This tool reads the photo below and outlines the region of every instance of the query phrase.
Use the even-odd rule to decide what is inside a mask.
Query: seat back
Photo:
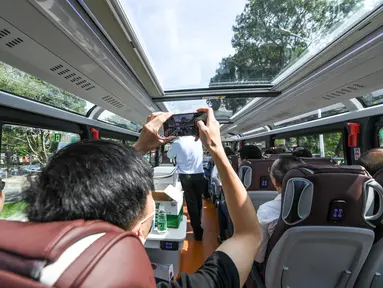
[[[301,157],[299,158],[305,162],[303,163],[306,163],[312,165],[322,165],[320,164],[329,165],[336,165],[336,162],[331,159],[333,158],[329,157]]]
[[[264,159],[256,159],[252,160],[246,160],[242,161],[239,167],[239,177],[247,190],[254,206],[256,210],[264,203],[273,200],[277,196],[277,192],[271,181],[269,174],[269,168],[273,165],[274,160]]]
[[[230,155],[232,156],[228,156],[228,158],[235,172],[238,173],[239,164],[239,160],[237,155]]]
[[[383,238],[375,243],[370,251],[368,256],[361,271],[355,284],[355,288],[366,288],[364,287],[372,288],[376,288],[383,287]]]
[[[126,232],[119,228],[102,221],[85,221],[81,220],[45,223],[21,222],[0,220],[0,231],[8,231],[0,234],[0,282],[2,287],[78,287],[155,287],[155,281],[151,265],[145,250],[139,239],[131,232]]]
[[[383,212],[383,188],[360,166],[337,167],[321,165],[303,165],[292,169],[286,174],[283,182],[281,215],[268,244],[266,270],[266,287],[353,287],[360,270],[368,254],[373,242],[374,236],[373,227],[381,221]],[[379,204],[375,210],[370,208],[374,202]]]
[[[383,223],[380,223],[375,230],[375,243],[372,248],[359,276],[355,286],[356,288],[369,287],[374,288],[383,287],[383,227]],[[380,169],[375,173],[373,177],[379,184],[383,185],[383,169]]]

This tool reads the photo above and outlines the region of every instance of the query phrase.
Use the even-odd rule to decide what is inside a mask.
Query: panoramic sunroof
[[[271,83],[276,76],[285,77],[314,55],[318,53],[379,6],[383,0],[277,0],[264,1],[248,0],[196,0],[192,1],[174,0],[161,1],[155,0],[118,0],[126,14],[128,19],[135,31],[162,86],[165,91],[178,89],[207,88],[212,86],[234,84],[254,84]]]

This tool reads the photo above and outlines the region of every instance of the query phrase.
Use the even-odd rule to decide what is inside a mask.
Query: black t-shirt
[[[177,281],[169,283],[163,282],[157,284],[157,288],[165,288],[169,287],[176,288],[190,288],[199,287],[197,288],[214,287],[221,288],[228,287],[233,288],[240,287],[240,284],[238,271],[234,263],[230,257],[225,253],[221,251],[216,251],[208,258],[200,269],[195,273],[190,275],[185,273],[181,273],[181,275]]]

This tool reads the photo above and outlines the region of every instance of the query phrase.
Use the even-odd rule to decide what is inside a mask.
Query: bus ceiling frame
[[[27,115],[38,115],[46,119],[41,124],[49,125],[50,120],[61,120],[67,123],[73,123],[79,125],[84,125],[98,129],[103,129],[132,136],[135,139],[139,137],[139,133],[135,132],[116,126],[94,119],[71,112],[57,108],[32,100],[1,91],[0,92],[0,107],[4,108],[4,110],[20,111],[26,116],[19,119],[26,123],[27,123],[28,119]],[[8,117],[10,122],[12,122],[12,117]],[[0,118],[4,115],[0,114]]]
[[[343,124],[348,121],[356,121],[361,118],[377,116],[382,114],[383,104],[365,108],[360,110],[347,112],[340,114],[307,122],[293,125],[276,129],[274,129],[269,131],[242,137],[238,140],[245,140],[259,138],[264,136],[285,134],[289,132],[301,133],[301,130],[310,129],[305,131],[312,131],[313,128],[330,126],[334,124]]]
[[[236,90],[232,91],[222,90],[197,90],[195,91],[187,90],[184,92],[165,92],[165,97],[152,97],[153,102],[169,102],[176,101],[195,100],[199,100],[220,99],[220,97],[225,99],[244,98],[272,98],[277,97],[283,92],[277,91],[262,90],[260,91],[254,91],[254,89],[245,89],[241,90]]]

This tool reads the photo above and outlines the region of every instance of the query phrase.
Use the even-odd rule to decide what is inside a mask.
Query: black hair
[[[245,145],[247,146],[243,146],[239,151],[240,156],[241,160],[250,159],[261,159],[262,157],[262,153],[260,149],[255,145]]]
[[[286,153],[286,149],[278,147],[271,147],[265,151],[264,154],[273,155]]]
[[[358,163],[366,169],[372,176],[379,170],[383,168],[383,149],[381,148],[375,148],[363,153],[359,159]]]
[[[302,164],[304,163],[299,159],[294,156],[290,155],[282,155],[276,160],[275,160],[271,168],[270,173],[275,179],[278,184],[282,185],[283,181],[283,179],[287,173],[287,172],[293,168]]]
[[[224,147],[224,150],[227,157],[234,155],[235,155],[235,153],[232,148],[228,147]]]
[[[298,157],[305,157],[310,158],[312,157],[312,153],[306,148],[302,147],[297,147],[292,153],[293,156]]]
[[[28,189],[26,202],[28,203],[27,213],[30,221],[45,222],[82,219],[89,220],[103,220],[125,229],[131,229],[144,214],[148,193],[154,190],[153,173],[151,166],[143,155],[132,149],[115,142],[102,140],[87,140],[66,146],[54,155],[43,171],[32,189]]]

